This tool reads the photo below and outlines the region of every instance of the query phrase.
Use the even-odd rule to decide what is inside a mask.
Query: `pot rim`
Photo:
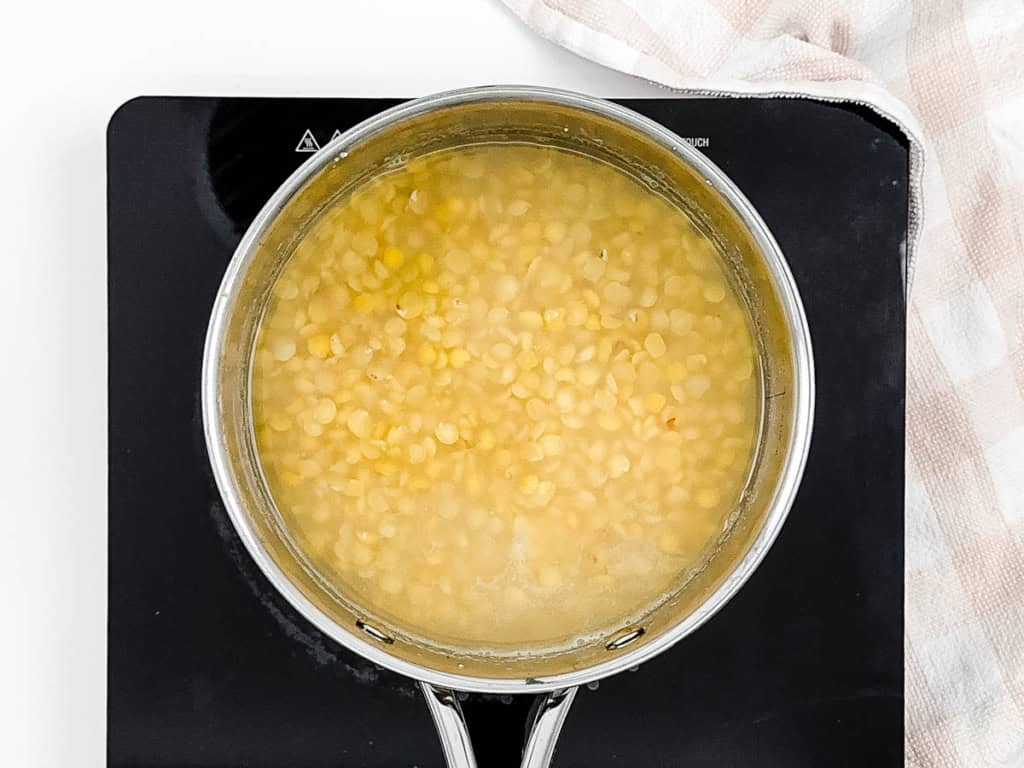
[[[625,107],[600,98],[564,90],[536,86],[494,85],[463,88],[429,95],[394,106],[354,126],[329,143],[298,168],[278,188],[251,223],[230,260],[211,311],[202,364],[201,397],[205,441],[214,477],[229,517],[247,551],[276,590],[315,627],[351,651],[397,673],[443,688],[486,693],[538,693],[582,685],[619,673],[647,661],[699,628],[725,605],[753,573],[776,538],[795,498],[809,451],[814,405],[813,359],[809,329],[796,284],[779,247],[760,215],[729,178],[709,159],[666,127]],[[593,665],[568,672],[536,678],[491,678],[438,671],[391,654],[383,646],[363,638],[331,619],[299,591],[263,547],[244,508],[220,439],[223,426],[218,405],[220,393],[220,361],[237,282],[245,273],[266,228],[298,189],[348,147],[399,121],[439,109],[464,104],[511,100],[548,102],[592,112],[629,126],[674,153],[703,176],[707,184],[726,200],[749,229],[775,285],[788,324],[793,358],[793,415],[792,434],[776,490],[761,527],[745,555],[711,594],[690,614],[652,640]]]

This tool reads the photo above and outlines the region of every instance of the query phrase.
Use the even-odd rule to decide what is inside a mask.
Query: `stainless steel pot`
[[[619,105],[578,94],[533,87],[483,87],[438,94],[402,104],[354,127],[307,161],[271,197],[240,243],[227,270],[212,311],[203,364],[202,400],[206,440],[213,471],[230,518],[249,552],[275,588],[317,628],[351,650],[384,667],[420,681],[439,733],[448,765],[457,768],[476,766],[455,691],[543,694],[524,751],[522,766],[547,766],[559,730],[577,687],[638,665],[682,639],[717,612],[750,576],[776,537],[795,496],[808,451],[813,413],[813,374],[811,346],[805,315],[793,280],[780,250],[761,218],[734,185],[707,158],[660,125]],[[497,655],[441,650],[413,640],[370,615],[324,580],[294,544],[269,492],[256,454],[251,405],[251,362],[257,330],[272,285],[299,238],[330,202],[371,176],[421,154],[456,145],[503,141],[528,141],[583,152],[623,168],[688,212],[696,226],[715,241],[736,289],[747,303],[758,348],[763,396],[761,435],[746,490],[705,567],[641,620],[582,647],[547,654]]]

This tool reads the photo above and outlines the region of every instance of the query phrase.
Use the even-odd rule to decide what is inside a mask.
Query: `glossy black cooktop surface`
[[[109,580],[108,765],[126,767],[317,768],[441,766],[441,755],[429,716],[412,683],[363,661],[320,634],[278,597],[244,552],[221,507],[203,448],[198,392],[204,334],[218,284],[240,236],[275,186],[333,134],[397,102],[383,99],[267,99],[139,98],[117,110],[108,131],[109,303]],[[557,767],[662,766],[708,767],[903,766],[904,249],[907,224],[907,146],[898,133],[867,111],[800,100],[654,99],[623,102],[691,139],[736,182],[762,214],[790,262],[806,306],[816,355],[817,403],[814,438],[803,484],[781,536],[747,586],[703,628],[654,661],[579,693],[554,758]],[[482,768],[516,765],[529,701],[473,697],[465,703]]]

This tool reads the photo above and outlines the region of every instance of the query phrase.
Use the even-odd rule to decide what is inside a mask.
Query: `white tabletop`
[[[106,0],[73,3],[9,3],[0,30],[0,211],[3,275],[0,321],[0,580],[0,765],[15,768],[79,768],[105,765],[106,463],[105,130],[110,114],[124,101],[141,94],[235,95],[414,96],[454,87],[486,83],[548,84],[608,96],[665,95],[662,91],[584,61],[536,37],[496,0],[346,0],[275,3],[181,0],[159,3]]]

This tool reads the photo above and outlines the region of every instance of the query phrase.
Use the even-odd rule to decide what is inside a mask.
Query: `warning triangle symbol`
[[[320,147],[310,129],[306,129],[295,149],[295,152],[304,153],[314,153],[318,151]]]
[[[329,141],[333,141],[341,137],[341,133],[340,129],[335,129],[335,130],[331,136]]]

